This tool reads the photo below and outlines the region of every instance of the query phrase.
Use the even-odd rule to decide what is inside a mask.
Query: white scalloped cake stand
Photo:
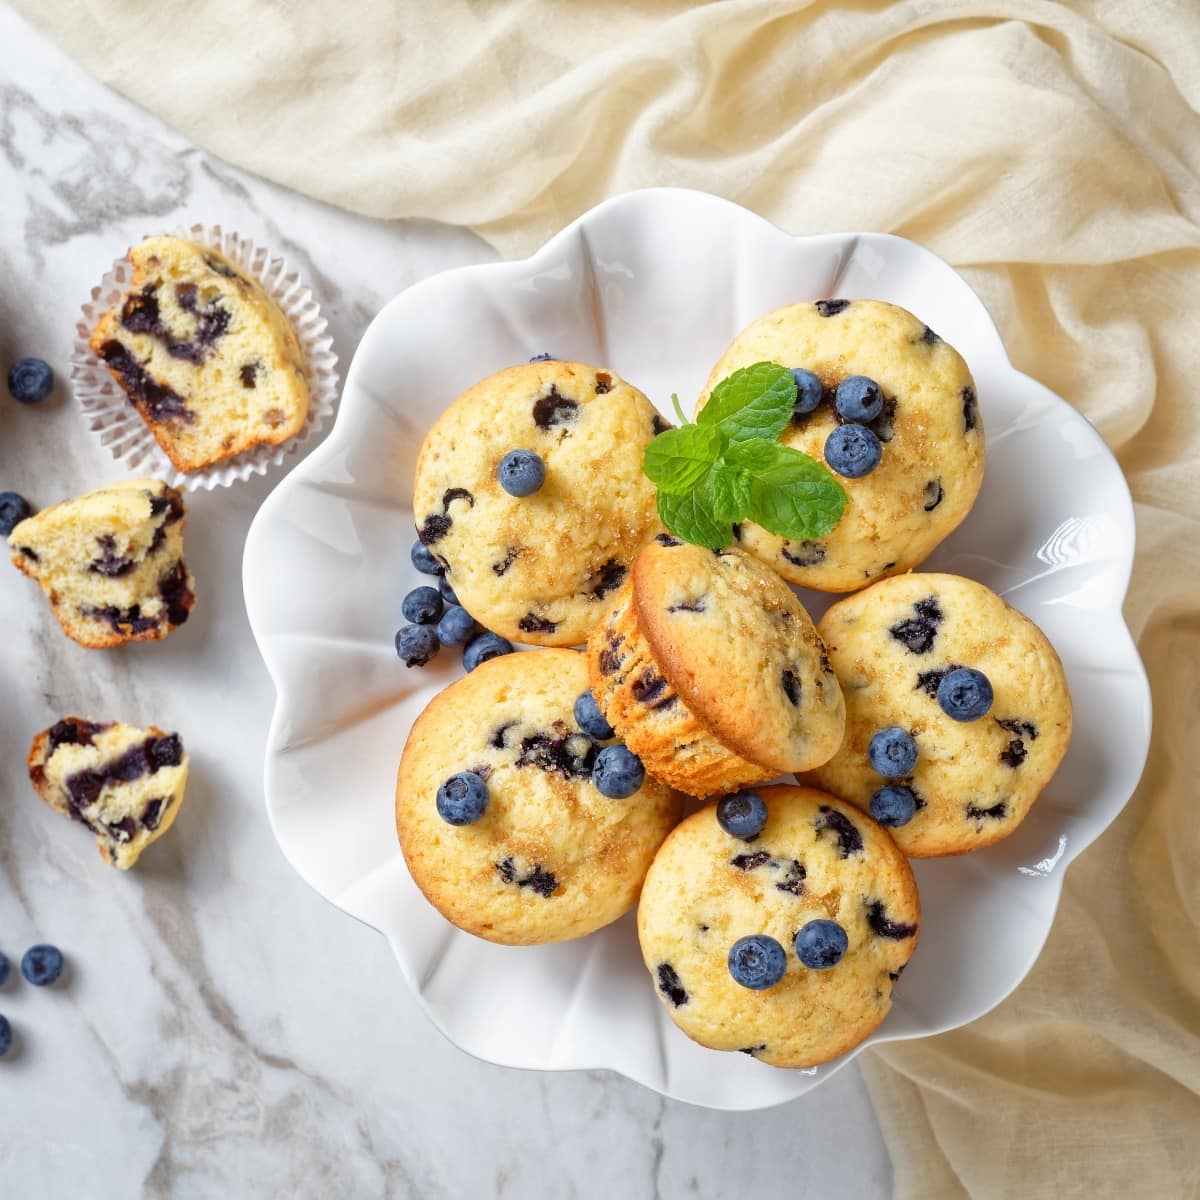
[[[264,504],[247,538],[243,579],[251,626],[278,692],[266,758],[266,799],[275,835],[295,870],[332,903],[384,933],[434,1024],[466,1051],[495,1063],[537,1069],[609,1068],[669,1096],[717,1108],[748,1109],[780,1103],[814,1088],[852,1056],[803,1073],[775,1070],[742,1055],[715,1053],[693,1044],[669,1024],[640,961],[632,917],[578,942],[528,949],[499,948],[454,930],[425,902],[406,873],[391,817],[395,769],[410,724],[428,700],[462,671],[452,654],[425,671],[404,669],[391,646],[403,594],[419,580],[408,564],[413,466],[424,432],[444,407],[475,380],[540,352],[610,366],[645,391],[669,416],[672,390],[689,402],[734,334],[750,320],[785,302],[820,297],[879,298],[910,308],[963,354],[975,377],[987,431],[988,473],[975,511],[924,566],[970,576],[998,591],[1043,627],[1062,655],[1075,700],[1075,737],[1062,767],[1021,828],[1009,839],[976,855],[916,863],[923,907],[921,941],[885,1023],[865,1044],[921,1037],[963,1025],[995,1006],[1028,972],[1050,929],[1067,865],[1112,822],[1137,783],[1149,742],[1149,691],[1121,609],[1133,557],[1134,527],[1129,492],[1116,462],[1092,427],[1059,398],[1011,366],[982,302],[950,267],[914,243],[880,234],[792,237],[738,206],[701,193],[660,188],[617,197],[579,218],[528,260],[466,267],[427,279],[390,301],[369,327],[351,364],[336,425],[327,441],[285,478]]]

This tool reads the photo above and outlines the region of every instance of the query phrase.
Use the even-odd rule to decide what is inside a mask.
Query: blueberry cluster
[[[29,405],[37,404],[45,400],[53,390],[55,379],[52,368],[41,358],[27,357],[14,362],[8,372],[7,380],[9,392],[18,403]],[[33,509],[24,497],[15,492],[3,491],[0,495],[0,537],[7,538],[18,523],[32,515]]]
[[[445,781],[437,792],[436,805],[439,816],[450,825],[459,826],[474,824],[484,817],[490,796],[485,776],[490,773],[481,769],[456,773]],[[601,794],[612,799],[625,799],[635,794],[645,782],[645,769],[640,759],[623,744],[617,743],[601,748],[591,760],[590,781]],[[584,775],[588,773],[587,763],[594,750],[593,741],[606,741],[614,737],[614,731],[601,712],[593,694],[589,691],[581,694],[574,704],[574,716],[582,732],[566,739],[563,745],[578,773]],[[524,756],[517,765],[526,765]]]
[[[407,667],[428,665],[442,647],[463,646],[462,663],[468,673],[488,660],[514,652],[512,644],[506,639],[483,629],[459,603],[454,590],[444,577],[444,567],[426,546],[417,540],[412,546],[410,555],[413,566],[420,572],[437,578],[438,586],[424,585],[411,590],[402,601],[402,614],[409,623],[400,628],[395,636],[396,652]]]
[[[21,973],[27,982],[36,987],[45,987],[53,984],[60,978],[64,965],[63,955],[57,947],[47,944],[39,944],[29,948],[23,956],[20,964]],[[0,1013],[0,1057],[6,1055],[11,1048],[13,1041],[12,1028],[7,1018]],[[9,974],[10,966],[7,956],[0,951],[0,987],[4,986]]]
[[[834,406],[841,423],[828,435],[823,450],[826,463],[831,470],[846,478],[861,478],[878,467],[882,453],[881,439],[869,425],[883,414],[885,398],[878,384],[867,376],[855,375],[843,379],[834,390]],[[798,389],[794,412],[797,418],[815,411],[821,403],[824,394],[820,378],[806,368],[792,368],[791,373]]]
[[[775,939],[763,933],[744,937],[735,942],[728,955],[728,969],[735,982],[751,990],[766,990],[780,982],[786,972],[787,958],[785,948]],[[837,965],[848,950],[848,937],[842,925],[828,919],[815,919],[806,923],[795,935],[793,944],[797,958],[804,967],[813,970],[825,970]]]
[[[728,956],[728,968],[733,979],[742,986],[754,990],[764,990],[778,983],[786,972],[786,950],[776,939],[763,933],[740,938],[732,947]],[[794,936],[794,949],[801,964],[809,969],[822,970],[835,966],[844,956],[848,947],[848,939],[844,929],[833,920],[817,919],[806,923]],[[757,792],[742,790],[723,797],[716,806],[716,818],[721,828],[731,836],[747,841],[755,840],[765,828],[768,815],[766,803]],[[761,851],[764,861],[771,857]]]
[[[912,775],[918,757],[918,749],[914,738],[909,732],[896,725],[879,731],[873,736],[868,748],[868,759],[873,769],[886,779],[897,779]],[[871,815],[881,824],[887,827],[897,827],[907,824],[913,817],[917,809],[917,798],[911,788],[898,784],[888,784],[874,792],[869,805]]]

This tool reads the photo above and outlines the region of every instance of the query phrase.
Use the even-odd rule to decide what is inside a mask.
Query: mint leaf
[[[841,519],[847,504],[847,494],[828,469],[800,451],[763,439],[752,439],[727,447],[723,457],[728,466],[746,471],[749,478],[749,500],[744,516],[775,535],[799,540],[825,537]]]
[[[683,410],[681,403],[676,393],[672,393],[671,396],[673,407],[679,421],[680,426],[686,426],[694,422],[690,422]]]
[[[686,494],[672,495],[659,490],[657,500],[659,516],[665,526],[673,533],[691,543],[713,549],[719,549],[727,545],[732,538],[731,521],[722,520],[714,511],[713,486],[707,475],[700,485]]]
[[[681,428],[666,430],[651,441],[644,452],[642,468],[647,477],[657,484],[660,494],[682,495],[698,484],[711,467],[721,450],[723,438],[716,429],[694,425],[687,425]]]
[[[731,466],[719,459],[700,486],[704,491],[710,510],[715,518],[723,524],[729,526],[745,517],[750,503],[751,479],[750,473],[740,467]]]
[[[795,382],[789,370],[771,362],[761,362],[734,372],[714,388],[708,401],[696,416],[697,425],[710,427],[718,426],[731,443],[753,438],[775,439],[788,424],[794,409],[797,391]]]

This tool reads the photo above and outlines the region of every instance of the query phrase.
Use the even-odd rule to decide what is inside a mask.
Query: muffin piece
[[[655,488],[640,469],[645,447],[666,425],[645,396],[610,370],[561,361],[544,361],[506,369],[467,390],[437,421],[425,439],[416,469],[414,507],[420,539],[445,566],[447,579],[464,607],[484,626],[510,639],[541,645],[580,644],[603,612],[605,599],[620,586],[639,547],[659,529]],[[540,460],[543,475],[531,457],[510,457],[514,451],[526,451]]]
[[[679,797],[649,777],[627,799],[609,799],[592,784],[592,769],[602,744],[580,730],[572,709],[588,685],[584,655],[566,649],[508,655],[486,662],[436,696],[414,724],[404,750],[397,781],[395,815],[400,844],[413,879],[432,904],[454,925],[490,941],[518,946],[581,937],[617,919],[634,904],[651,858],[679,815]],[[464,811],[473,802],[484,808]]]
[[[69,715],[35,737],[27,761],[32,786],[48,805],[85,825],[95,836],[101,856],[109,864],[125,870],[133,865],[148,845],[162,836],[174,822],[183,798],[189,762],[179,735],[156,728],[141,729],[119,723],[98,723]]]
[[[687,1036],[712,1049],[744,1052],[774,1066],[800,1068],[823,1063],[855,1047],[883,1021],[891,1006],[893,985],[916,947],[921,907],[910,866],[884,829],[852,807],[815,789],[774,785],[758,791],[766,809],[766,823],[750,841],[728,834],[718,819],[720,804],[710,804],[678,825],[658,851],[644,885],[637,915],[642,956],[670,1018]],[[771,939],[775,972],[747,987],[731,972],[730,953],[743,938]],[[810,965],[798,954],[798,934]]]
[[[654,776],[693,796],[705,796],[818,765],[834,753],[843,734],[843,698],[816,629],[791,589],[772,571],[741,550],[710,551],[661,533],[637,556],[629,583],[621,590],[607,618],[595,628],[587,644],[593,694],[606,718]]]
[[[961,356],[911,313],[894,305],[872,300],[823,300],[790,305],[770,313],[743,329],[713,369],[697,406],[702,409],[715,385],[736,370],[764,360],[814,373],[822,388],[814,410],[802,413],[803,397],[780,442],[825,463],[826,438],[840,426],[859,423],[839,413],[833,400],[838,384],[856,375],[874,381],[882,395],[882,412],[865,423],[881,444],[879,464],[859,478],[837,476],[849,499],[846,511],[831,533],[819,540],[789,541],[746,521],[735,529],[740,545],[773,567],[789,582],[825,592],[853,591],[872,580],[908,571],[926,558],[967,516],[981,487],[984,468],[984,432],[973,380]]]
[[[819,624],[846,699],[847,731],[837,755],[808,775],[810,781],[878,815],[906,855],[921,857],[962,853],[991,844],[1013,833],[1050,779],[1067,750],[1072,724],[1071,700],[1061,661],[1039,627],[982,584],[949,574],[915,574],[878,583],[830,608]],[[990,706],[978,716],[957,709],[945,686],[949,673],[965,668],[984,674],[992,692]],[[884,731],[894,730],[890,739],[909,751],[889,758]],[[880,735],[872,764],[871,740]],[[975,712],[986,708],[986,694]]]
[[[65,634],[87,648],[106,648],[126,642],[162,639],[186,621],[195,602],[194,581],[182,558],[182,531],[186,515],[181,493],[156,479],[138,479],[113,484],[61,503],[19,523],[8,538],[13,564],[41,585]]]
[[[262,444],[279,445],[302,428],[308,411],[309,393],[304,361],[296,336],[283,313],[257,282],[244,276],[226,257],[211,248],[179,238],[158,235],[140,243],[128,251],[135,275],[121,303],[103,315],[89,339],[90,348],[106,365],[175,467],[182,472],[195,471]]]

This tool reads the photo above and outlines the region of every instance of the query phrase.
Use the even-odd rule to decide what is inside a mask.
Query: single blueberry
[[[2,987],[7,979],[10,968],[10,964],[6,955],[0,950],[0,987]]]
[[[439,581],[438,586],[438,590],[443,600],[448,604],[457,605],[460,603],[454,590],[443,576]]]
[[[402,612],[405,620],[427,626],[437,621],[443,611],[443,601],[438,589],[430,586],[421,586],[409,592],[404,598],[402,605]]]
[[[17,524],[24,520],[32,514],[31,506],[22,496],[13,492],[1,492],[0,497],[0,535],[8,537]]]
[[[807,923],[795,936],[795,950],[798,958],[803,965],[811,969],[820,970],[831,968],[842,960],[848,947],[847,934],[841,925],[831,920],[817,919]]]
[[[717,804],[716,815],[719,824],[724,831],[734,837],[747,840],[757,837],[764,827],[767,819],[767,807],[760,795],[755,792],[742,790],[723,797]]]
[[[54,372],[45,361],[35,357],[28,357],[16,361],[11,367],[8,373],[8,388],[14,399],[23,404],[36,404],[46,399],[52,392],[54,385]]]
[[[972,668],[961,667],[948,673],[940,682],[937,689],[937,701],[945,713],[956,721],[967,722],[976,720],[987,714],[993,704],[993,689],[986,675]]]
[[[446,607],[442,616],[436,626],[437,639],[446,646],[465,644],[478,630],[478,626],[473,617],[461,606],[451,605]]]
[[[469,771],[459,773],[444,782],[438,789],[436,803],[439,816],[450,825],[463,826],[476,823],[483,816],[488,804],[488,789],[486,783],[479,775]]]
[[[433,626],[411,624],[402,627],[395,636],[395,643],[397,654],[407,667],[424,666],[436,655],[440,647],[439,640]]]
[[[501,487],[510,495],[520,498],[527,497],[538,491],[545,481],[546,469],[543,460],[534,452],[522,449],[509,451],[500,461],[497,472]]]
[[[891,828],[899,827],[909,823],[915,814],[917,806],[914,794],[909,788],[895,785],[887,785],[877,790],[872,796],[869,806],[870,813],[881,825]]]
[[[873,431],[865,426],[847,423],[836,428],[829,434],[824,446],[824,455],[826,463],[831,470],[846,478],[859,478],[868,474],[879,464],[882,451],[881,443]]]
[[[38,944],[28,949],[22,958],[21,969],[24,978],[31,984],[38,987],[48,986],[56,982],[61,974],[64,963],[62,954],[54,945]]]
[[[797,396],[793,411],[797,414],[805,414],[813,412],[820,404],[823,392],[821,381],[813,372],[803,368],[791,368],[791,374],[797,386]]]
[[[883,396],[877,383],[869,378],[861,375],[855,375],[843,379],[838,385],[835,392],[835,406],[838,413],[844,420],[857,423],[867,423],[879,416],[882,410],[884,401]]]
[[[484,632],[470,641],[463,650],[462,663],[467,672],[471,672],[482,663],[498,657],[513,653],[513,646],[508,640],[492,632]]]
[[[728,969],[735,982],[749,989],[762,990],[772,987],[782,979],[786,970],[786,954],[782,944],[767,935],[751,935],[740,939],[733,945],[728,956]]]
[[[919,754],[915,740],[909,732],[897,726],[892,726],[879,731],[872,738],[869,745],[868,755],[871,766],[877,773],[886,778],[896,778],[910,774],[914,768]]]
[[[592,784],[605,796],[614,799],[623,799],[633,795],[641,788],[645,777],[645,771],[640,759],[624,745],[617,744],[604,748],[596,757],[592,770]]]
[[[602,713],[591,691],[584,691],[575,702],[573,711],[576,722],[583,731],[593,738],[604,741],[614,737],[615,732]]]
[[[10,1023],[6,1017],[0,1014],[0,1057],[6,1055],[11,1048],[12,1042],[12,1032]]]
[[[438,576],[444,575],[444,569],[442,565],[428,548],[418,540],[413,543],[410,553],[410,557],[413,565],[420,573]]]
[[[555,361],[555,357],[547,351],[530,357],[529,362],[534,363],[540,362]]]

